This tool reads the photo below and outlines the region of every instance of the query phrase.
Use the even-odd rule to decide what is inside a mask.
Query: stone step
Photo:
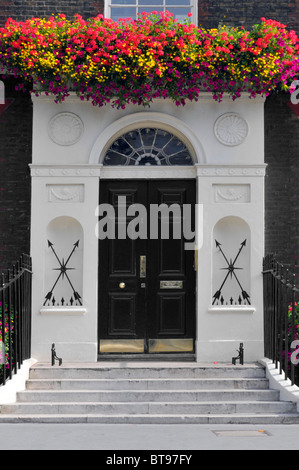
[[[158,378],[156,379],[31,379],[26,382],[26,390],[133,390],[176,390],[180,389],[187,390],[198,390],[202,389],[207,390],[213,390],[217,389],[226,390],[242,389],[251,390],[264,390],[269,388],[269,380],[265,378],[234,378],[230,379],[224,378],[208,378],[200,379],[194,378],[177,380],[173,379]]]
[[[2,414],[60,414],[105,414],[109,415],[120,414],[155,414],[153,415],[162,414],[197,414],[222,414],[243,413],[247,414],[272,413],[280,414],[287,413],[295,413],[296,407],[294,403],[285,402],[267,401],[227,402],[220,401],[216,402],[129,402],[79,402],[65,402],[46,402],[24,403],[16,403],[3,405],[1,411]]]
[[[299,424],[299,414],[291,413],[264,413],[248,414],[244,413],[240,414],[236,413],[218,414],[160,414],[156,415],[152,414],[123,414],[119,415],[115,414],[111,415],[103,414],[54,414],[0,414],[0,423],[32,423],[77,424],[81,423],[120,424],[218,424],[233,424],[237,425],[241,424],[262,425],[272,424],[276,425],[281,424]]]
[[[236,401],[279,401],[279,392],[274,390],[183,390],[124,390],[118,390],[92,391],[88,390],[50,391],[46,390],[40,391],[25,391],[17,393],[17,400],[19,403],[30,402],[129,402],[187,402],[191,402]]]
[[[236,378],[240,377],[245,378],[265,378],[265,369],[258,364],[246,365],[242,366],[238,365],[234,366],[230,365],[199,365],[195,363],[186,364],[168,363],[163,365],[155,362],[144,365],[143,363],[111,363],[107,364],[99,363],[95,365],[82,365],[78,366],[70,365],[56,366],[52,367],[48,365],[37,365],[32,368],[30,372],[30,379],[85,379],[102,379],[145,378],[149,379],[154,378],[175,378],[179,379],[194,378]]]
[[[233,366],[228,364],[160,363],[110,362],[106,363],[54,366],[47,364],[37,364],[31,368],[25,391],[18,392],[16,403],[2,405],[0,411],[0,422],[88,423],[159,423],[163,424],[184,423],[280,424],[285,423],[299,424],[299,415],[295,403],[279,401],[279,391],[270,390],[264,367],[258,364],[250,364]]]

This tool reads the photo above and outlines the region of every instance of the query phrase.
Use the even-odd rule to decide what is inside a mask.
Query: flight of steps
[[[31,368],[25,391],[18,393],[16,403],[0,406],[0,423],[7,422],[80,423],[132,423],[145,424],[154,423],[169,424],[173,423],[214,424],[264,424],[299,423],[299,414],[294,403],[279,401],[279,391],[270,390],[264,369],[260,364],[231,365],[221,364],[203,365],[195,363],[178,363],[107,362],[94,364],[51,366],[47,364],[37,364]]]

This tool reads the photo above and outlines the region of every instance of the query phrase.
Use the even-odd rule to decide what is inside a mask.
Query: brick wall
[[[265,106],[265,158],[268,165],[266,181],[266,252],[273,252],[284,262],[299,265],[298,203],[299,193],[298,147],[299,143],[299,117],[288,107],[289,97],[283,93],[267,99]],[[0,269],[11,264],[24,251],[29,252],[30,184],[28,165],[31,160],[31,103],[29,93],[23,95],[14,91],[14,84],[12,79],[9,86],[8,97],[14,100],[8,109],[0,115]],[[285,23],[299,33],[299,0],[267,1],[245,0],[241,1],[229,0],[199,0],[199,24],[205,27],[216,27],[221,20],[226,24],[248,27],[259,21],[262,16],[278,20]],[[50,1],[0,0],[0,26],[4,24],[8,16],[21,21],[33,16],[48,16],[61,12],[71,18],[76,13],[80,13],[85,19],[103,12],[104,0],[93,1],[71,0]]]
[[[265,240],[267,252],[274,252],[280,260],[286,263],[299,265],[298,251],[299,241],[298,225],[299,169],[299,117],[287,106],[290,101],[288,94],[280,94],[268,98],[265,104],[265,160],[268,165],[265,188],[266,214],[265,220],[266,226],[266,233]]]
[[[30,175],[28,166],[31,161],[32,111],[32,105],[29,92],[23,94],[14,90],[15,80],[11,79],[5,82],[7,100],[10,104],[4,111],[0,112],[0,272],[17,261],[22,253],[29,253],[30,247]]]
[[[299,29],[299,0],[274,1],[240,0],[198,0],[199,24],[205,27],[215,27],[222,21],[227,24],[234,25],[242,25],[249,27],[253,24],[259,21],[262,16],[278,20],[285,23],[290,27],[298,31]],[[31,17],[39,16],[43,16],[47,17],[57,13],[64,13],[67,17],[72,18],[76,12],[86,19],[104,12],[104,0],[85,1],[81,0],[61,0],[57,1],[27,0],[0,0],[0,26],[3,25],[8,17],[12,17],[17,20],[24,20]]]
[[[85,19],[95,16],[101,13],[103,14],[104,4],[104,0],[85,1],[81,0],[68,0],[50,1],[34,0],[36,1],[20,0],[16,1],[12,0],[0,0],[0,26],[5,24],[6,19],[9,17],[22,22],[28,18],[41,16],[44,17],[48,17],[60,13],[64,13],[69,18],[73,18],[74,14],[79,13]]]
[[[208,28],[217,26],[221,22],[228,25],[250,27],[254,24],[260,21],[261,17],[271,18],[293,26],[298,25],[299,15],[296,16],[293,12],[297,10],[294,5],[295,1],[291,2],[289,0],[285,1],[267,1],[263,0],[259,1],[253,0],[199,0],[198,4],[199,18],[199,24]]]

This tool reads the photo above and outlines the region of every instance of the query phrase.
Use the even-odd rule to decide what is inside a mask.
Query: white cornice
[[[196,178],[196,168],[193,166],[123,166],[122,167],[118,166],[111,167],[107,166],[103,166],[101,173],[101,178],[106,179],[157,179]]]
[[[196,164],[197,172],[197,176],[204,177],[215,177],[228,176],[232,177],[236,176],[240,177],[241,176],[246,177],[250,176],[252,177],[261,176],[265,176],[267,164],[253,165],[206,165]]]
[[[229,93],[224,93],[221,102],[237,103],[241,101],[248,101],[255,102],[264,103],[266,99],[265,97],[259,95],[254,98],[250,98],[250,93],[242,92],[241,96],[234,101]],[[31,97],[33,102],[46,101],[53,102],[54,95],[48,94],[44,91],[35,90],[40,94],[37,96],[33,93]],[[88,104],[90,104],[90,101],[82,100],[80,98],[74,91],[69,91],[69,95],[63,103],[65,104],[68,101],[73,101]],[[213,97],[213,93],[211,92],[201,91],[198,98],[198,102],[203,101],[207,101],[216,102]],[[163,102],[173,103],[173,100],[170,98],[155,98],[153,102],[163,100]],[[189,104],[196,104],[196,101],[194,101]]]
[[[94,177],[122,179],[139,178],[183,178],[208,177],[264,177],[267,165],[263,164],[259,165],[214,165],[196,164],[193,166],[143,166],[139,167],[133,166],[103,166],[102,164],[94,165],[84,165],[80,164],[68,165],[42,165],[30,164],[31,177]]]
[[[102,164],[96,165],[83,165],[77,164],[71,165],[42,165],[30,164],[31,174],[32,177],[100,177],[101,172]]]

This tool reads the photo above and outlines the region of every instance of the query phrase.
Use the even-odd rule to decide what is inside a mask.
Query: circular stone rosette
[[[64,113],[60,113],[56,115],[49,121],[48,128],[48,132],[50,137],[52,141],[59,145],[67,146],[72,145],[79,141],[82,135],[84,127],[81,119],[77,115],[73,113],[66,112]]]
[[[215,135],[219,142],[225,145],[230,146],[236,146],[241,144],[246,139],[248,132],[248,125],[245,119],[238,114],[234,113],[225,113],[217,119],[215,123],[214,130]]]

